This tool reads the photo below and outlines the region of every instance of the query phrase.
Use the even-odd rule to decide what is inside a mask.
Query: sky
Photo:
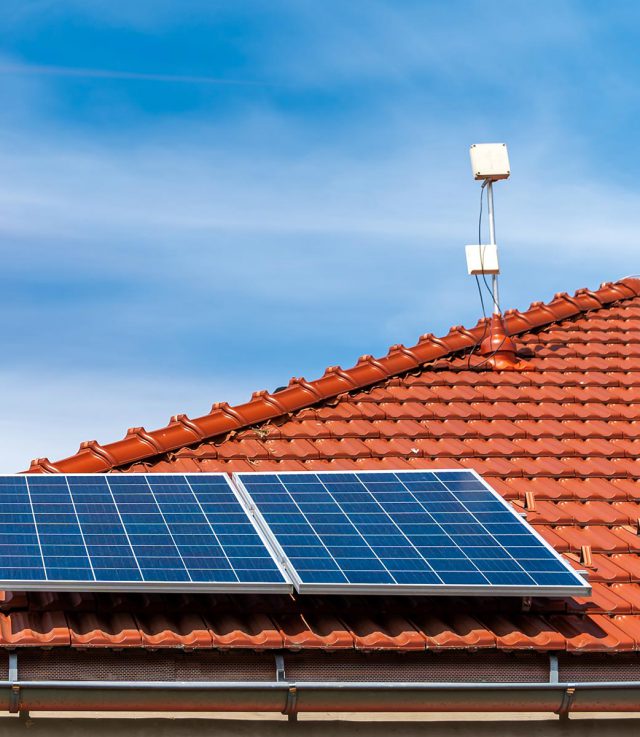
[[[637,135],[640,106],[640,3],[622,1],[426,0],[135,0],[4,0],[0,23],[0,473],[22,470],[33,457],[62,458],[75,452],[82,440],[115,441],[131,426],[160,427],[178,412],[200,417],[216,401],[243,402],[256,390],[277,388],[294,376],[317,378],[328,365],[352,366],[361,354],[383,355],[392,343],[414,344],[422,332],[445,333],[452,324],[474,325],[482,313],[474,280],[466,274],[464,244],[477,242],[480,189],[471,176],[468,151],[471,142],[508,142],[513,176],[495,186],[496,228],[501,260],[500,295],[503,308],[526,308],[530,302],[639,272],[640,194]]]

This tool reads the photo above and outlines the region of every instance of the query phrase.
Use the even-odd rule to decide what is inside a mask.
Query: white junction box
[[[490,274],[500,274],[498,259],[497,245],[493,244],[487,244],[479,245],[478,244],[465,246],[467,265],[469,275]]]
[[[470,148],[470,155],[473,174],[476,180],[489,180],[493,181],[497,180],[506,179],[510,176],[510,167],[507,147],[505,143],[489,143],[485,144],[472,144]]]

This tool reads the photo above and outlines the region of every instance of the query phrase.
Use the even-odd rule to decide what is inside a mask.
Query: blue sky
[[[468,148],[472,142],[508,141],[513,176],[496,187],[497,235],[501,250],[503,307],[526,307],[531,301],[640,272],[637,122],[640,110],[640,6],[631,2],[356,0],[273,0],[269,2],[196,0],[4,0],[0,28],[0,325],[3,344],[0,469],[11,473],[41,454],[54,459],[73,453],[82,439],[115,440],[131,425],[160,426],[174,413],[204,414],[214,401],[244,402],[255,389],[274,389],[294,375],[314,379],[329,365],[351,366],[361,353],[383,354],[393,342],[414,343],[422,332],[444,333],[451,324],[473,324],[481,314],[475,284],[466,274],[463,246],[476,241],[479,191],[470,174]]]

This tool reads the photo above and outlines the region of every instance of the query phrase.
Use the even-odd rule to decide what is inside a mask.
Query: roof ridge
[[[409,347],[399,344],[391,346],[386,356],[376,359],[370,355],[361,356],[354,367],[345,370],[338,366],[328,367],[321,378],[308,382],[303,378],[292,378],[287,387],[272,394],[265,390],[254,392],[249,402],[232,407],[227,402],[215,403],[209,413],[199,418],[189,418],[183,414],[173,416],[167,426],[150,432],[140,427],[130,428],[123,439],[103,446],[94,440],[81,443],[79,451],[74,455],[53,463],[46,458],[32,460],[28,473],[101,473],[168,452],[229,432],[267,421],[356,389],[361,389],[431,362],[478,345],[486,333],[487,318],[482,318],[470,331],[461,326],[453,326],[445,337],[438,338],[429,333],[422,335],[415,346]],[[516,335],[603,307],[614,302],[640,296],[640,279],[626,278],[615,282],[604,283],[596,292],[585,288],[576,291],[573,297],[566,293],[557,293],[549,303],[533,302],[525,313],[515,309],[504,312],[508,335]]]

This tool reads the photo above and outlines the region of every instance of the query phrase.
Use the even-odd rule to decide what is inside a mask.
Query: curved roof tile
[[[487,329],[483,320],[470,330],[457,327],[440,339],[426,333],[413,348],[395,345],[382,358],[363,356],[351,370],[331,366],[319,380],[294,379],[278,393],[257,392],[243,405],[216,404],[203,418],[176,415],[161,429],[130,428],[124,439],[103,446],[93,441],[83,443],[77,455],[58,461],[36,460],[31,472],[232,471],[462,467],[477,468],[576,568],[588,570],[594,594],[587,599],[534,599],[530,602],[506,600],[351,597],[347,599],[201,596],[6,594],[0,602],[0,645],[206,649],[291,650],[549,650],[622,652],[640,649],[640,485],[637,460],[640,437],[640,280],[626,279],[597,289],[557,295],[549,304],[533,303],[528,310],[505,312],[507,331],[516,338],[527,363],[516,370],[469,362],[469,350],[480,343]]]

